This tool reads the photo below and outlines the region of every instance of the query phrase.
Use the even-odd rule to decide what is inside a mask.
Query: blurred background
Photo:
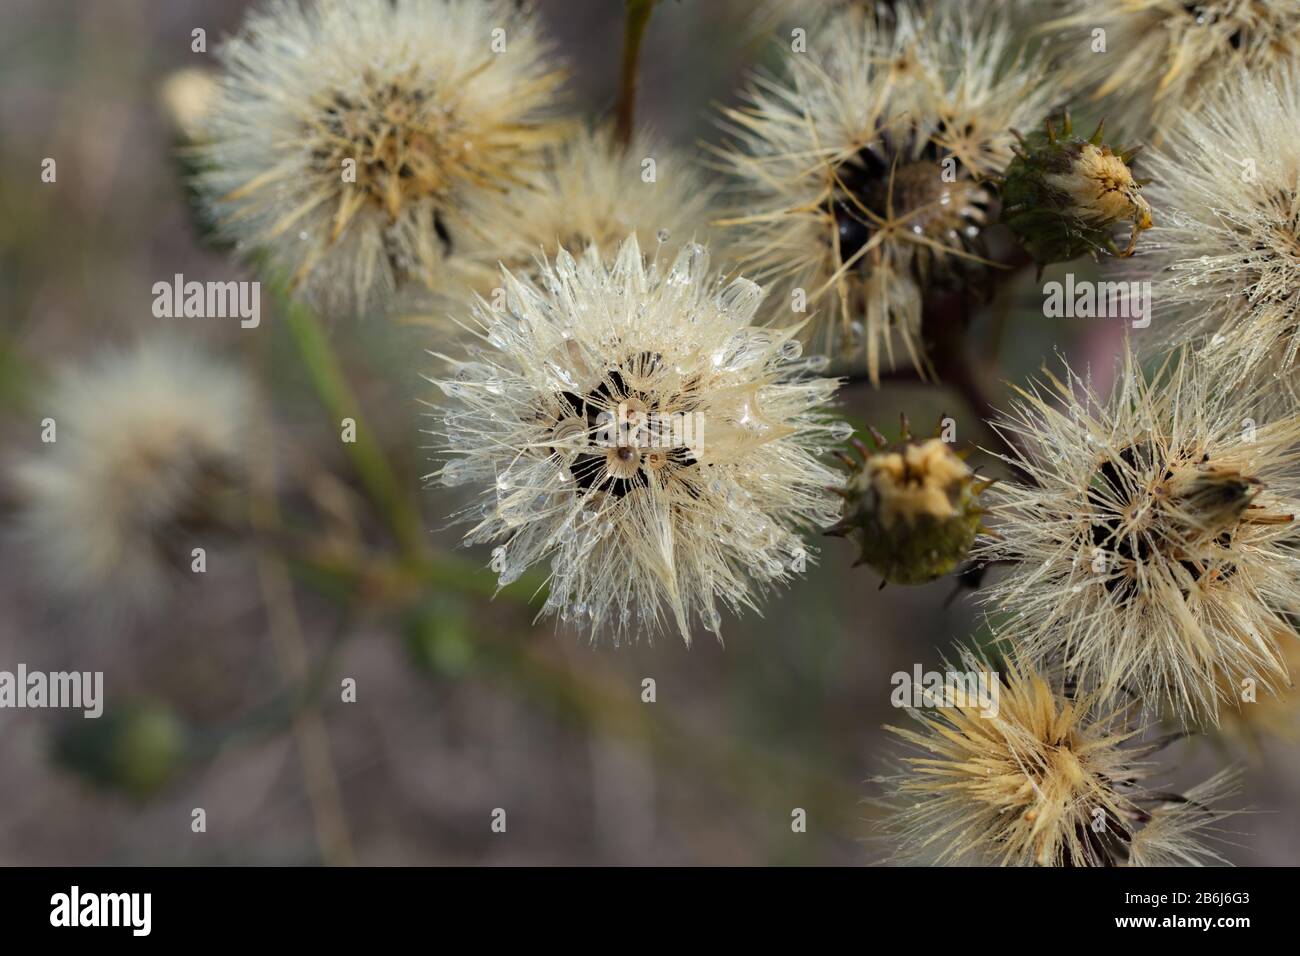
[[[458,533],[445,527],[463,489],[420,488],[427,467],[419,425],[430,334],[422,326],[371,320],[326,329],[359,407],[404,497],[420,509],[421,547],[440,556],[361,582],[263,558],[250,541],[236,538],[208,551],[209,572],[178,583],[147,616],[124,622],[53,599],[41,586],[7,517],[0,547],[0,669],[104,671],[107,720],[88,721],[61,711],[0,710],[0,864],[866,864],[885,853],[871,841],[871,783],[890,753],[881,725],[906,719],[889,705],[892,672],[935,667],[955,642],[983,632],[981,612],[952,582],[880,590],[872,572],[851,568],[852,545],[826,538],[818,565],[756,615],[724,621],[725,648],[708,638],[600,648],[551,623],[532,624],[541,600],[518,588],[494,598],[487,549],[455,550]],[[205,28],[211,49],[241,22],[242,0],[7,0],[0,8],[0,449],[5,463],[41,453],[42,386],[53,369],[168,332],[252,369],[272,425],[274,484],[286,521],[320,519],[369,555],[398,555],[402,546],[364,504],[363,484],[286,333],[285,316],[264,296],[261,328],[241,331],[236,321],[154,318],[152,285],[177,273],[200,279],[252,278],[197,235],[158,88],[171,71],[213,63],[190,49],[192,29]],[[719,137],[712,119],[752,69],[769,61],[773,23],[758,22],[746,0],[668,0],[656,11],[645,43],[638,120],[684,148]],[[1172,785],[1191,784],[1231,760],[1247,766],[1238,805],[1261,811],[1234,818],[1225,855],[1239,865],[1300,861],[1300,749],[1274,739],[1250,748],[1197,736],[1165,751]],[[972,332],[994,404],[1056,351],[1106,377],[1123,329],[1116,320],[1043,318],[1039,282],[1023,269],[978,313]],[[622,0],[543,0],[540,14],[574,67],[569,93],[586,116],[606,114],[615,98],[622,32]],[[977,416],[944,388],[903,383],[844,389],[843,414],[893,432],[900,411],[926,429],[944,411],[956,418],[959,441],[988,443]],[[40,182],[43,158],[58,159],[58,183]],[[191,832],[193,809],[206,811],[206,833]],[[791,832],[794,809],[806,810],[807,832]],[[506,833],[491,831],[494,809],[507,811]],[[340,700],[343,679],[355,680],[356,702]],[[655,680],[656,702],[642,702],[644,679]],[[301,687],[320,691],[297,707]]]

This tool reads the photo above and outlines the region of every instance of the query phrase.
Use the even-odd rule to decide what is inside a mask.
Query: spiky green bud
[[[1151,208],[1140,191],[1144,181],[1135,179],[1129,166],[1140,147],[1114,150],[1103,142],[1104,120],[1087,140],[1075,135],[1068,111],[1058,132],[1049,118],[1043,131],[1024,137],[1015,133],[1020,142],[1001,182],[1002,221],[1009,226],[1039,266],[1104,252],[1122,258],[1133,254],[1140,232],[1152,226]],[[1127,248],[1121,250],[1114,240],[1115,226],[1130,221],[1133,227]]]
[[[845,499],[840,522],[827,533],[852,539],[861,551],[856,565],[868,564],[887,582],[908,585],[923,584],[948,574],[967,557],[979,529],[982,513],[976,498],[985,487],[961,458],[942,439],[913,440],[905,426],[903,440],[891,446],[873,431],[878,448],[874,452],[855,440],[860,462],[841,456],[852,470],[842,494]]]

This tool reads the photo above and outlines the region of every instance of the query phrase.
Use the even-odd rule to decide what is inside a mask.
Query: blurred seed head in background
[[[1262,75],[1300,55],[1300,0],[1205,0],[1191,4],[1173,0],[1055,0],[1060,13],[1041,25],[1041,33],[1059,35],[1063,52],[1062,69],[1069,86],[1099,102],[1114,129],[1123,137],[1159,142],[1180,111],[1196,112],[1216,85],[1245,74]]]
[[[243,488],[246,479],[251,402],[250,385],[239,370],[203,356],[194,346],[154,339],[117,354],[106,354],[86,367],[64,368],[45,400],[55,440],[13,465],[24,535],[41,582],[61,597],[87,601],[112,612],[142,611],[172,590],[189,571],[194,536],[245,530]]]
[[[553,104],[564,74],[530,15],[519,11],[512,0],[362,0],[308,4],[277,0],[250,16],[239,34],[221,49],[223,71],[218,99],[204,123],[196,164],[221,232],[245,255],[262,252],[289,277],[308,301],[332,313],[384,311],[400,285],[412,279],[429,292],[446,292],[492,260],[475,262],[467,256],[475,220],[465,215],[466,197],[499,198],[542,165],[542,148],[563,135]]]

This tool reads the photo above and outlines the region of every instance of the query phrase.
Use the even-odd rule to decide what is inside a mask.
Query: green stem
[[[345,450],[363,483],[382,511],[404,554],[411,558],[425,553],[421,516],[417,508],[406,494],[363,415],[354,393],[314,312],[300,304],[285,298],[286,320],[296,346],[318,397],[338,427],[343,418],[352,418],[356,424],[355,442],[345,443]]]
[[[632,138],[640,57],[643,39],[655,5],[655,0],[626,0],[622,66],[615,135],[616,142],[620,148],[627,148]]]
[[[287,555],[294,570],[318,589],[341,599],[359,596],[381,605],[398,605],[416,601],[431,589],[450,591],[474,597],[490,598],[500,596],[519,603],[527,603],[546,591],[546,576],[538,571],[529,572],[507,587],[500,588],[495,574],[474,561],[450,555],[432,553],[406,559],[391,559],[384,556],[350,556],[343,558],[300,553]]]

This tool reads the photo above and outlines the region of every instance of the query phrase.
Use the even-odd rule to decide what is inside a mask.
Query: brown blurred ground
[[[315,655],[340,632],[350,635],[332,678],[355,677],[359,701],[322,707],[347,832],[358,862],[377,864],[858,864],[880,856],[869,844],[868,778],[883,767],[882,723],[901,719],[888,703],[890,673],[926,664],[980,626],[969,598],[944,607],[952,583],[877,592],[873,574],[849,569],[850,546],[827,540],[819,566],[756,617],[724,623],[725,650],[709,640],[594,650],[506,603],[462,602],[473,641],[507,648],[505,667],[470,663],[431,674],[413,664],[398,620],[341,613],[309,588],[296,589],[306,642]],[[243,2],[8,0],[0,13],[0,336],[22,375],[160,331],[150,309],[152,283],[176,273],[229,277],[234,267],[197,241],[170,156],[170,135],[156,108],[156,84],[171,70],[208,61],[190,52],[190,30],[202,25],[212,41],[238,24]],[[227,751],[147,804],[99,791],[49,764],[56,712],[0,711],[0,863],[310,863],[322,859],[298,747],[289,734]],[[226,548],[197,592],[161,597],[158,619],[122,630],[51,605],[31,582],[21,548],[7,535],[0,545],[0,668],[104,670],[108,700],[140,695],[164,700],[195,722],[221,722],[252,711],[283,685],[250,550]],[[651,27],[645,59],[641,117],[680,143],[711,136],[710,103],[727,100],[757,53],[734,2],[666,2]],[[423,332],[373,321],[333,332],[372,421],[412,487],[423,470],[417,419]],[[1277,744],[1248,771],[1240,804],[1267,811],[1238,819],[1230,858],[1239,865],[1300,862],[1300,751]],[[575,66],[573,94],[590,115],[613,101],[623,6],[614,0],[543,0],[543,11]],[[1073,359],[1108,364],[1116,331],[1085,319],[1054,326],[1037,311],[1036,288],[1024,283],[997,306],[1009,310],[1000,374],[1019,379],[1057,346]],[[346,475],[335,435],[307,394],[290,355],[275,352],[276,433],[293,454]],[[859,387],[848,394],[846,412],[857,422],[893,423],[900,409],[924,423],[949,410],[974,441],[979,428],[954,395],[902,386],[873,395]],[[5,401],[0,421],[5,460],[37,449],[39,410]],[[1196,739],[1169,751],[1179,783],[1200,779],[1224,761],[1210,742]],[[235,326],[195,320],[181,331],[237,358],[248,343]],[[428,528],[440,528],[454,501],[446,491],[421,495]],[[39,183],[40,160],[58,159],[58,185]],[[207,810],[208,833],[189,832],[193,807]],[[489,814],[507,809],[508,833],[492,835]],[[657,703],[639,702],[644,677],[657,680]],[[790,832],[795,807],[808,810],[808,833]]]

